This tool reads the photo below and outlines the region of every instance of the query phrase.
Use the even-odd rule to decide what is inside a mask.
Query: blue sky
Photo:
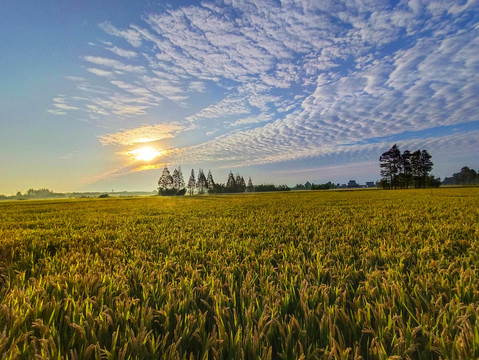
[[[346,182],[352,178],[361,183],[379,179],[378,157],[396,142],[402,150],[427,149],[432,155],[435,176],[448,177],[465,165],[479,169],[479,1],[317,1],[309,0],[259,1],[237,0],[211,1],[50,1],[2,1],[0,9],[0,193],[9,194],[43,186],[55,191],[154,190],[163,165],[182,166],[185,175],[192,168],[211,169],[217,182],[225,181],[230,170],[253,178],[253,183]]]

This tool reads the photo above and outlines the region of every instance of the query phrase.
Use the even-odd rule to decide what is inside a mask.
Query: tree
[[[227,191],[232,192],[234,192],[236,187],[236,182],[232,172],[230,170],[227,181],[226,186]]]
[[[432,156],[426,151],[428,150],[423,150],[421,151],[420,160],[420,170],[422,181],[423,187],[426,187],[427,183],[427,179],[431,171],[433,166],[433,162],[431,160]]]
[[[409,188],[412,178],[411,156],[410,150],[406,150],[401,154],[400,165],[399,183],[402,188]]]
[[[193,195],[194,191],[196,187],[196,181],[194,172],[194,168],[193,170],[192,168],[191,173],[188,183],[187,188],[188,186],[189,195]]]
[[[199,194],[204,194],[207,190],[208,189],[207,180],[202,169],[199,169],[197,183],[196,182],[196,187],[198,191]]]
[[[161,176],[159,179],[158,184],[159,194],[160,192],[165,190],[169,190],[173,188],[173,178],[170,173],[166,165]]]
[[[210,190],[214,189],[215,187],[215,183],[212,175],[211,170],[209,170],[208,175],[206,180],[207,182],[207,189]]]
[[[431,155],[425,150],[418,150],[412,153],[406,149],[402,154],[395,143],[391,149],[381,155],[380,159],[381,174],[382,178],[379,184],[384,188],[397,188],[398,186],[402,188],[408,188],[413,181],[415,188],[436,186],[440,180],[429,174],[432,169],[433,163],[431,160]]]
[[[387,184],[387,188],[396,188],[398,184],[397,183],[397,177],[399,173],[401,166],[401,153],[397,145],[395,143],[392,148],[387,151],[380,156],[379,161],[380,161],[381,175],[385,181],[384,184]]]
[[[453,177],[455,184],[465,185],[469,185],[477,183],[479,179],[478,180],[478,175],[476,171],[466,166],[464,166],[459,173],[455,173],[454,172]]]
[[[236,182],[236,192],[244,192],[246,189],[246,184],[244,178],[239,174],[237,174],[235,182]]]
[[[248,184],[246,188],[246,192],[252,192],[254,191],[254,187],[252,182],[251,177],[249,177]]]
[[[412,153],[410,159],[412,179],[413,179],[415,188],[422,188],[427,186],[429,173],[432,169],[433,164],[431,160],[431,155],[425,150],[419,150],[419,149]]]
[[[173,184],[174,188],[178,190],[182,190],[185,186],[185,184],[183,176],[180,165],[178,168],[179,169],[175,169],[172,176],[173,180]]]
[[[411,174],[413,181],[415,189],[416,188],[420,187],[421,181],[421,152],[420,150],[416,150],[416,151],[412,153],[410,158],[411,170]]]

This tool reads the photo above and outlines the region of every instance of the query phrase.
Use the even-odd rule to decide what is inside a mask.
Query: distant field
[[[0,202],[0,358],[39,358],[182,359],[294,359],[303,358],[384,359],[392,357],[418,359],[479,359],[479,188],[448,188],[431,190],[300,192],[169,198],[160,197],[8,202]]]

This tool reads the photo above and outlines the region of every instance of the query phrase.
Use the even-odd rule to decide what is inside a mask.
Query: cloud
[[[232,126],[236,126],[254,124],[271,121],[273,117],[271,114],[260,114],[260,115],[243,118],[236,121],[231,124]]]
[[[101,24],[100,23],[100,28],[109,34],[115,36],[120,37],[124,39],[132,45],[136,47],[142,46],[141,45],[141,37],[139,33],[133,29],[125,30],[120,30],[115,27],[109,22],[105,22]]]
[[[125,64],[119,61],[112,59],[101,57],[89,56],[85,56],[84,59],[86,61],[98,65],[121,71],[131,72],[136,73],[141,73],[145,72],[145,68],[142,66]]]
[[[106,22],[100,26],[108,34],[126,40],[136,51],[125,50],[125,44],[105,43],[104,53],[82,58],[95,66],[86,70],[103,78],[91,82],[84,78],[73,80],[88,100],[56,102],[51,112],[65,113],[69,107],[82,108],[95,118],[116,116],[132,118],[166,111],[176,116],[173,120],[180,130],[157,130],[162,134],[175,135],[185,128],[197,127],[201,139],[211,139],[197,145],[174,150],[168,156],[174,161],[212,161],[226,165],[261,164],[314,157],[322,160],[334,156],[345,158],[366,152],[371,155],[378,150],[377,139],[403,134],[476,120],[479,106],[479,29],[475,23],[473,0],[454,5],[445,0],[400,2],[358,1],[353,2],[285,0],[278,2],[261,2],[250,0],[220,0],[176,7],[159,13],[147,13],[142,20],[122,30]],[[101,142],[121,144],[134,140],[109,140],[114,135],[127,137],[132,129],[103,136]],[[122,57],[121,61],[111,59],[114,55]]]
[[[111,46],[113,47],[107,47],[108,50],[117,55],[123,57],[130,59],[134,58],[138,55],[136,52],[124,49],[116,46]]]
[[[98,75],[96,76],[106,77],[108,78],[113,76],[114,74],[110,71],[105,70],[96,68],[89,68],[86,70],[90,72],[93,74]]]
[[[186,118],[191,124],[199,120],[204,119],[215,119],[227,117],[234,115],[246,114],[250,112],[250,108],[246,100],[242,98],[236,97],[228,97],[215,104],[209,106],[205,108],[193,115]]]
[[[169,124],[143,125],[137,128],[124,130],[116,133],[100,136],[100,142],[104,145],[136,145],[134,144],[156,141],[168,138],[172,138],[185,128],[179,124],[171,123]]]

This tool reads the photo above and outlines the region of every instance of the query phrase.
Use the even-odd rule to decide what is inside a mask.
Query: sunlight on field
[[[393,356],[428,359],[448,358],[473,359],[479,356],[479,188],[450,188],[429,190],[331,192],[327,191],[171,198],[159,197],[10,202],[0,202],[0,353],[7,357],[33,358],[35,354],[45,358],[107,358],[198,359],[206,358],[241,359],[351,358],[384,359]]]

